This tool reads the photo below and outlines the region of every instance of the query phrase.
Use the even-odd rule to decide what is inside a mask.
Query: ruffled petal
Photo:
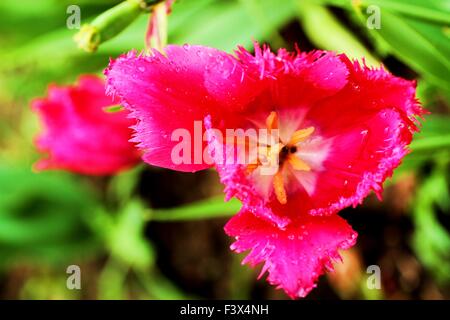
[[[164,56],[156,51],[150,56],[137,56],[135,52],[131,52],[111,62],[109,68],[105,71],[108,81],[107,89],[110,94],[117,96],[123,105],[130,110],[139,123],[135,127],[136,134],[134,140],[145,153],[144,160],[153,165],[181,171],[196,171],[212,166],[203,155],[206,145],[202,140],[203,128],[202,121],[206,115],[211,115],[216,119],[222,119],[227,116],[231,117],[233,112],[245,106],[259,90],[254,84],[262,85],[250,78],[236,59],[227,53],[209,47],[184,45],[185,46],[167,46]],[[192,144],[186,161],[173,161],[172,152],[181,141],[172,134],[178,129],[183,130],[184,134],[190,137]]]
[[[106,113],[102,108],[118,104],[104,94],[104,80],[92,75],[84,75],[79,78],[78,83],[72,86],[62,86],[50,85],[47,97],[32,100],[32,108],[38,114],[43,126],[43,130],[36,139],[36,145],[40,151],[46,153],[47,157],[38,161],[35,165],[36,170],[53,169],[62,169],[84,174],[97,175],[109,175],[133,166],[139,161],[140,154],[129,140],[132,134],[130,126],[135,122],[127,117],[127,112]]]
[[[356,207],[372,190],[381,198],[383,182],[390,176],[406,154],[414,132],[418,130],[418,117],[422,116],[424,112],[415,98],[415,83],[395,77],[382,69],[370,69],[357,63],[352,63],[344,57],[349,69],[349,84],[338,94],[317,105],[307,116],[321,131],[321,135],[331,143],[330,151],[321,171],[317,176],[317,181],[314,194],[310,195],[310,214],[330,214],[351,205]]]
[[[347,224],[345,220],[336,215],[327,217],[316,217],[304,214],[294,223],[289,224],[287,228],[283,230],[264,220],[259,219],[253,214],[243,209],[239,214],[232,218],[225,227],[226,233],[236,239],[230,249],[239,252],[250,251],[242,263],[253,267],[260,263],[264,263],[260,276],[268,271],[268,283],[283,289],[291,298],[305,297],[316,285],[318,277],[326,271],[333,270],[332,262],[341,259],[338,250],[347,249],[354,245],[358,234]]]

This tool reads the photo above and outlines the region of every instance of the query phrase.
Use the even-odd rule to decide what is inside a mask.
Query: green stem
[[[224,202],[223,196],[215,197],[192,204],[170,209],[156,209],[149,211],[143,219],[155,221],[180,221],[197,220],[209,218],[213,218],[230,217],[240,210],[241,204],[237,199],[233,199],[228,202]]]
[[[75,35],[74,40],[80,48],[88,52],[95,52],[99,45],[115,37],[133,22],[141,13],[149,11],[152,6],[162,1],[160,0],[128,0],[122,2],[101,14],[90,23],[83,25],[79,32]]]
[[[442,136],[437,136],[427,137],[422,139],[418,139],[414,140],[411,144],[411,148],[413,152],[422,151],[426,151],[434,149],[437,149],[450,148],[450,135],[440,135]]]

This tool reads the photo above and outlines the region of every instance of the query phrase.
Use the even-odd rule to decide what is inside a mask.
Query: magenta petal
[[[269,283],[283,289],[291,298],[304,297],[316,286],[317,278],[326,271],[333,270],[332,261],[340,260],[339,249],[347,249],[354,245],[358,234],[349,226],[345,220],[336,215],[325,217],[316,217],[305,214],[296,221],[288,225],[286,229],[282,230],[270,223],[257,218],[248,211],[243,210],[225,225],[225,232],[236,239],[231,248],[238,253],[250,250],[243,262],[253,267],[260,263],[264,263],[261,276],[267,271],[269,275],[267,279]]]
[[[144,151],[143,159],[149,164],[182,171],[195,171],[209,167],[203,163],[195,164],[193,159],[189,159],[189,163],[177,164],[172,161],[171,152],[178,142],[171,139],[173,131],[178,128],[187,130],[193,138],[194,121],[203,119],[205,111],[210,107],[206,90],[201,84],[202,75],[197,70],[198,66],[194,61],[186,60],[191,62],[190,69],[179,64],[182,57],[175,55],[177,60],[173,61],[158,53],[151,56],[137,56],[135,52],[131,52],[112,61],[105,71],[107,78],[107,91],[119,99],[124,106],[131,112],[131,116],[137,119],[138,123],[134,128],[136,133],[133,141],[137,142],[139,147]],[[202,62],[198,61],[203,66]]]
[[[201,142],[203,132],[194,131],[194,121],[202,122],[206,115],[212,115],[216,119],[222,118],[223,114],[231,115],[233,111],[245,105],[251,98],[251,91],[255,91],[255,81],[249,78],[242,69],[237,60],[227,53],[209,47],[183,45],[185,46],[168,46],[165,50],[165,56],[155,51],[151,56],[136,56],[136,52],[131,52],[111,62],[109,68],[105,71],[108,81],[107,89],[113,95],[117,96],[124,106],[132,112],[132,116],[138,119],[138,123],[135,127],[136,134],[134,140],[145,153],[144,160],[150,164],[181,171],[195,171],[204,169],[210,166],[201,155],[207,144]],[[191,145],[190,163],[175,163],[171,156],[171,152],[180,140],[171,137],[175,129],[185,129],[194,141],[194,135],[200,145]],[[235,83],[241,84],[238,88]]]
[[[307,116],[312,121],[316,123],[324,136],[332,141],[329,154],[323,166],[323,171],[318,174],[315,192],[310,198],[310,214],[329,214],[351,205],[355,206],[361,203],[372,189],[381,199],[383,181],[390,176],[406,154],[414,132],[418,130],[418,117],[422,116],[424,112],[415,98],[415,83],[395,77],[382,69],[371,69],[361,66],[357,62],[351,63],[344,57],[350,71],[349,84],[338,94],[317,105]]]
[[[341,60],[340,57],[331,52],[314,51],[310,53],[302,53],[293,61],[288,70],[277,74],[275,83],[272,87],[272,94],[276,109],[279,111],[285,108],[312,108],[317,101],[322,100],[339,92],[347,83],[348,72],[347,67]]]

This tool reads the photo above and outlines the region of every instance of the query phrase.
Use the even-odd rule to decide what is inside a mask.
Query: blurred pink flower
[[[344,207],[359,205],[372,189],[381,198],[383,182],[400,163],[419,124],[417,118],[424,113],[415,96],[415,83],[395,77],[383,69],[373,69],[349,60],[346,56],[322,51],[290,53],[281,48],[277,54],[256,44],[254,55],[242,48],[237,49],[236,57],[215,49],[199,46],[167,46],[164,55],[155,50],[151,56],[144,56],[131,52],[113,61],[105,72],[107,76],[107,90],[116,96],[138,121],[134,140],[144,152],[144,160],[151,164],[182,171],[197,171],[211,166],[205,161],[176,164],[171,157],[171,150],[179,143],[171,140],[171,133],[178,128],[186,128],[191,136],[195,135],[195,121],[203,121],[208,136],[202,147],[208,146],[228,198],[236,197],[243,202],[242,210],[224,227],[227,233],[237,239],[231,248],[239,252],[251,250],[244,262],[253,266],[264,261],[263,273],[269,271],[268,281],[282,288],[292,297],[303,297],[313,288],[318,277],[325,269],[332,270],[332,261],[339,258],[338,249],[346,249],[355,243],[357,235],[345,221],[335,214]],[[248,154],[250,150],[245,144],[226,144],[220,136],[228,129],[262,129],[279,132],[276,139],[264,144],[256,143],[257,161],[249,164],[230,161],[228,149],[236,147],[238,153]],[[261,158],[276,160],[275,170],[267,174]]]
[[[105,95],[104,81],[95,75],[84,75],[79,78],[78,83],[72,86],[62,86],[50,85],[46,98],[37,98],[32,101],[32,108],[38,115],[44,130],[37,137],[35,142],[38,149],[48,155],[35,164],[35,169],[39,170],[52,169],[61,169],[83,174],[96,175],[110,175],[134,165],[139,161],[140,153],[129,140],[132,133],[130,126],[135,122],[127,117],[128,111],[122,111],[111,113],[104,112],[103,108],[117,104],[117,102]]]

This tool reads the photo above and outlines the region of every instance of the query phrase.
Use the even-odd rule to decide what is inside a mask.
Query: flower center
[[[259,159],[266,159],[269,163],[269,165],[276,165],[277,169],[272,182],[275,195],[278,201],[282,204],[287,203],[287,196],[285,186],[285,172],[288,165],[292,167],[293,170],[306,171],[310,171],[311,167],[296,155],[301,146],[297,145],[311,136],[314,131],[314,127],[308,127],[294,132],[287,143],[283,143],[278,137],[278,142],[258,147],[258,151]],[[279,122],[277,113],[273,110],[266,119],[266,127],[270,135],[271,130],[278,129]],[[248,166],[247,169],[251,172],[259,166],[261,165],[262,161],[258,161],[258,164]]]

